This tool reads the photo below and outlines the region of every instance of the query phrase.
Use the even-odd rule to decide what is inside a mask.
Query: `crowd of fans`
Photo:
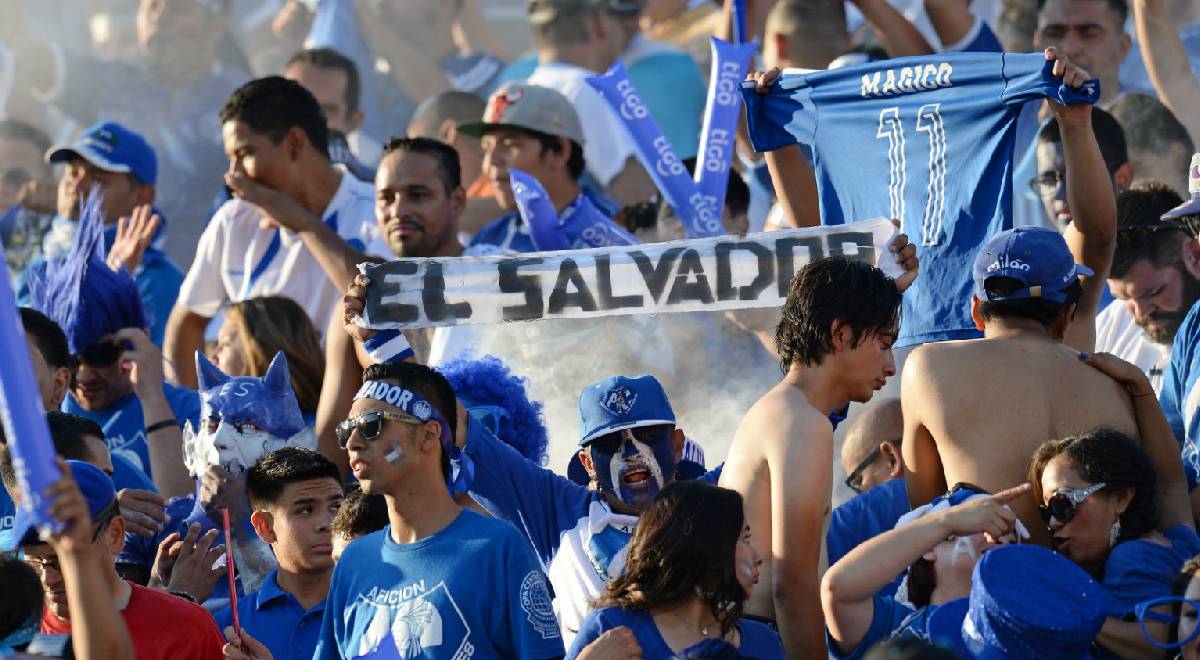
[[[1200,2],[1188,0],[9,0],[0,11],[0,243],[31,366],[0,364],[10,397],[23,383],[44,411],[58,476],[44,493],[26,492],[29,470],[5,400],[0,455],[0,657],[167,658],[1200,658]],[[630,244],[689,240],[691,227],[630,122],[588,80],[620,64],[679,167],[710,169],[712,38],[753,44],[722,209],[711,208],[726,235],[812,230],[885,215],[899,228],[873,264],[852,255],[811,259],[780,287],[782,306],[396,329],[364,319],[376,293],[366,265],[411,258],[446,263],[611,245],[594,241],[594,229]],[[558,224],[536,225],[521,192],[527,177],[539,186]]]

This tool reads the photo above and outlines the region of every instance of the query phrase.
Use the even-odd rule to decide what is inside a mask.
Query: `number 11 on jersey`
[[[946,158],[946,136],[939,103],[922,105],[916,112],[916,131],[928,134],[927,183],[926,199],[921,225],[921,246],[931,246],[940,244],[944,237]],[[903,228],[908,225],[905,215],[905,201],[908,169],[904,126],[899,106],[892,106],[880,111],[876,137],[888,141],[887,149],[889,178],[888,189],[889,215],[901,221]]]

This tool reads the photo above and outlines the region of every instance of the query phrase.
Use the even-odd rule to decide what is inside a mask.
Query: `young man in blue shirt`
[[[314,657],[324,659],[356,657],[376,653],[383,657],[455,658],[477,656],[530,659],[560,657],[564,647],[551,606],[546,580],[525,538],[511,525],[462,509],[451,496],[463,490],[469,461],[454,445],[457,400],[446,378],[421,364],[398,362],[368,366],[348,419],[338,427],[339,442],[346,447],[352,472],[366,494],[382,493],[388,506],[389,527],[352,542],[344,551],[331,580],[321,637]]]
[[[258,537],[271,546],[279,566],[265,578],[258,591],[247,594],[239,600],[238,617],[241,628],[262,643],[277,660],[290,658],[311,660],[317,643],[334,563],[332,556],[332,523],[345,497],[336,466],[316,452],[297,447],[285,447],[265,455],[246,475],[246,488],[252,511],[250,520]],[[233,623],[232,609],[227,607],[215,612],[214,619],[222,630]]]

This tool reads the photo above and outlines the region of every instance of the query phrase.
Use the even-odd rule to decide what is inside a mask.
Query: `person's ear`
[[[972,297],[971,310],[971,316],[976,328],[980,331],[985,331],[985,320],[981,310],[981,301],[977,296],[973,295]]]
[[[135,192],[135,198],[137,206],[144,205],[153,205],[156,197],[156,189],[154,185],[146,184],[138,185],[138,188]]]
[[[900,449],[890,442],[884,442],[880,444],[881,453],[890,461],[889,478],[894,479],[902,477],[904,472],[904,464]]]
[[[124,548],[125,544],[125,521],[120,515],[116,515],[109,522],[103,537],[106,550],[114,557],[118,556]]]
[[[569,173],[566,173],[567,166],[573,147],[570,140],[560,137],[558,139],[562,149],[557,151],[551,150],[546,151],[545,156],[549,159],[553,169],[562,169],[569,177]]]
[[[1188,238],[1181,246],[1181,258],[1184,268],[1195,278],[1200,278],[1200,240],[1193,238]]]
[[[307,136],[299,126],[292,126],[284,136],[283,145],[286,150],[288,158],[294,161],[298,161],[304,151],[304,146],[308,141]]]
[[[457,220],[465,210],[467,202],[466,190],[460,185],[451,192],[449,200],[452,212]]]
[[[686,436],[682,429],[676,428],[672,431],[675,458],[677,464],[682,458],[682,453],[686,440]]]
[[[578,455],[581,463],[591,480],[595,480],[596,474],[594,464],[590,455],[590,451],[586,448],[579,450]]]
[[[1062,311],[1051,327],[1051,334],[1054,339],[1058,341],[1062,341],[1066,332],[1074,318],[1077,307],[1077,303],[1069,303]]]
[[[437,139],[446,144],[453,146],[458,134],[457,123],[452,119],[447,118],[443,121],[437,132]]]
[[[1132,41],[1130,35],[1123,31],[1123,27],[1122,25],[1120,40],[1120,44],[1119,48],[1120,52],[1120,60],[1118,61],[1124,62],[1132,47]]]
[[[1115,503],[1118,516],[1126,512],[1131,503],[1135,493],[1133,488],[1126,487],[1114,494],[1113,497]]]
[[[1116,169],[1113,175],[1114,188],[1117,194],[1128,190],[1132,184],[1135,174],[1135,169],[1131,162],[1127,161]]]
[[[936,562],[936,549],[932,549],[923,554],[922,558],[930,562]]]
[[[788,35],[778,32],[773,32],[770,36],[774,43],[777,57],[779,61],[786,61],[789,56],[788,53]]]
[[[355,110],[346,121],[347,135],[354,133],[362,124],[365,117],[363,111],[361,110]]]
[[[57,410],[63,401],[70,386],[72,378],[71,370],[66,367],[57,367],[52,374],[52,401],[42,402],[51,409]]]
[[[273,516],[269,512],[263,511],[254,511],[250,517],[250,521],[257,536],[265,543],[270,544],[277,542],[277,536],[273,529]]]
[[[830,333],[833,349],[832,353],[837,353],[849,350],[853,348],[853,331],[847,324],[839,320],[835,320],[831,322],[831,329]]]

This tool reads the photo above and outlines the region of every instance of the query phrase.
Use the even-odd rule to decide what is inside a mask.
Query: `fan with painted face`
[[[317,444],[313,428],[305,425],[297,400],[290,384],[286,358],[282,352],[277,353],[271,362],[264,377],[230,377],[197,352],[197,371],[201,402],[201,427],[197,430],[188,425],[184,433],[184,459],[191,475],[200,478],[211,466],[220,465],[234,475],[242,475],[266,453],[285,446],[300,446],[315,451]]]

